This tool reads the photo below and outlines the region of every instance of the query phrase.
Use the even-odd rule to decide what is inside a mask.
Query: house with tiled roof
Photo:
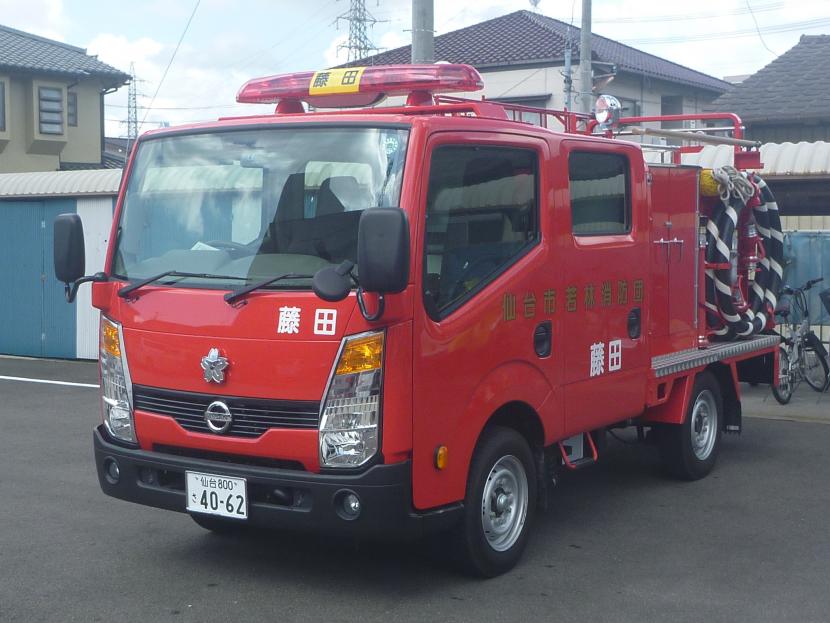
[[[570,40],[573,66],[574,92],[578,87],[577,76],[580,53],[580,29],[555,19],[531,11],[521,10],[454,31],[439,35],[435,39],[435,60],[471,64],[483,74],[485,85],[484,95],[491,99],[547,108],[563,108],[566,104],[565,81],[563,75],[567,45]],[[595,90],[614,95],[622,102],[625,115],[653,115],[701,112],[705,106],[732,87],[729,83],[695,70],[601,36],[593,34],[591,57],[595,80]],[[411,46],[404,46],[355,61],[352,65],[386,65],[410,62]]]
[[[771,142],[777,143],[807,141],[830,141],[830,122],[825,106],[830,99],[830,35],[803,35],[795,46],[749,77],[716,100],[714,106],[736,112],[746,124],[748,137],[764,143]]]
[[[104,97],[129,81],[129,75],[102,62],[81,48],[0,25],[0,173],[35,171],[48,171],[87,168],[100,168],[108,166],[103,147],[104,127]]]

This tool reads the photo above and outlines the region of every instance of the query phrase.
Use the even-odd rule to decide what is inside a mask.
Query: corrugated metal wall
[[[4,296],[0,298],[0,353],[34,356],[75,357],[75,310],[64,303],[63,286],[55,279],[52,258],[52,222],[58,213],[75,211],[74,199],[56,199],[48,201],[0,201],[0,245],[4,258],[0,265],[0,281],[3,285]]]
[[[53,223],[58,214],[75,211],[75,199],[63,198],[43,200],[43,223],[42,254],[45,278],[43,285],[43,345],[41,355],[47,357],[74,358],[76,353],[75,337],[76,329],[76,317],[74,308],[66,303],[63,284],[58,281],[54,272],[53,249]]]
[[[90,285],[82,286],[77,301],[71,305],[66,303],[63,285],[55,278],[52,254],[54,220],[57,214],[79,212],[84,222],[88,273],[102,270],[112,217],[113,197],[58,197],[35,200],[0,199],[0,281],[3,285],[4,296],[0,298],[0,353],[25,356],[65,358],[97,358],[98,313],[90,306]]]

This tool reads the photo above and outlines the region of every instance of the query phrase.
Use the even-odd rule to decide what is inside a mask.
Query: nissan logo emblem
[[[214,401],[209,405],[205,411],[204,416],[205,421],[208,427],[213,433],[220,434],[227,432],[231,425],[233,420],[231,412],[226,403],[219,401]]]

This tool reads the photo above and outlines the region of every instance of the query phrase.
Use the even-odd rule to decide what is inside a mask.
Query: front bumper
[[[186,512],[185,471],[191,471],[246,478],[249,501],[248,524],[260,527],[323,532],[335,532],[393,538],[412,537],[449,528],[457,521],[461,508],[460,504],[420,513],[413,512],[411,501],[411,465],[409,461],[388,465],[376,465],[359,474],[318,474],[300,470],[265,467],[127,448],[109,441],[100,425],[93,433],[95,459],[100,486],[107,495],[132,502],[179,512]],[[362,511],[357,519],[344,519],[338,512],[335,500],[344,489],[357,494],[362,504]],[[116,460],[120,473],[118,480],[113,482],[107,474],[106,463]]]

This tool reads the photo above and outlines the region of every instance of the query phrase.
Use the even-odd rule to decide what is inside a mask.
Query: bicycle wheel
[[[794,389],[794,380],[790,364],[790,360],[788,351],[783,345],[779,350],[779,362],[778,385],[772,385],[772,391],[773,395],[780,404],[785,405],[789,403],[792,397]]]
[[[818,392],[823,392],[828,382],[828,364],[824,357],[811,346],[805,346],[802,351],[803,355],[803,374],[804,378],[810,387]]]

